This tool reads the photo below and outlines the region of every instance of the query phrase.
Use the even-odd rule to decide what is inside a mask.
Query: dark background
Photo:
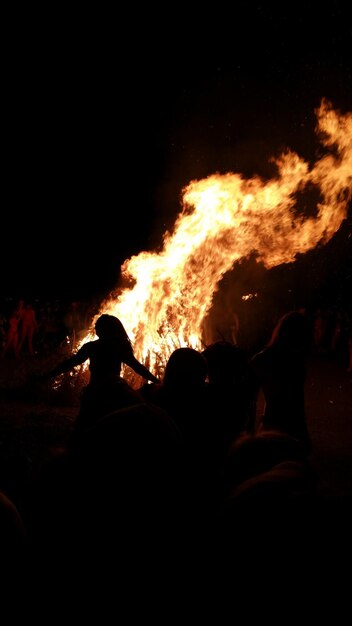
[[[241,172],[246,176],[271,174],[270,157],[289,147],[310,162],[322,152],[315,130],[315,111],[324,96],[341,112],[352,111],[351,23],[345,2],[302,3],[276,8],[269,3],[239,3],[200,8],[191,15],[189,6],[176,5],[158,10],[122,7],[110,14],[86,9],[80,13],[22,13],[8,18],[2,83],[2,140],[3,159],[1,268],[3,296],[87,299],[104,296],[118,284],[121,263],[132,254],[160,248],[164,231],[171,228],[180,207],[181,189],[191,181],[214,173]],[[352,219],[350,207],[348,218],[330,243],[309,253],[293,267],[271,270],[273,289],[281,283],[298,291],[297,301],[310,295],[351,306],[352,280]]]

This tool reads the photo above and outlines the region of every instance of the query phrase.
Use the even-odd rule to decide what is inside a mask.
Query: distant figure
[[[101,416],[119,408],[140,402],[140,396],[121,377],[121,370],[122,364],[126,364],[144,379],[157,383],[158,379],[134,356],[132,345],[124,326],[117,317],[107,314],[102,314],[96,322],[95,329],[98,339],[86,343],[76,353],[53,369],[47,376],[52,377],[71,370],[72,368],[89,360],[90,381],[83,391],[79,415],[75,426],[79,429],[87,426]]]
[[[264,414],[261,419],[261,428],[278,430],[294,437],[299,440],[308,453],[311,447],[311,442],[306,423],[305,402],[305,394],[304,389],[306,373],[306,358],[310,344],[310,334],[306,316],[299,311],[292,311],[283,316],[279,321],[274,330],[271,338],[266,347],[252,358],[251,362],[258,387],[262,389],[265,400]]]
[[[3,358],[8,352],[17,358],[19,351],[19,331],[18,333],[19,320],[16,311],[13,311],[10,315],[8,321],[8,326],[6,334],[6,338],[5,342],[3,346],[2,354]]]
[[[35,312],[31,304],[27,303],[22,309],[22,306],[18,314],[19,320],[19,331],[20,335],[19,337],[18,354],[20,353],[23,347],[27,344],[29,354],[34,355],[33,342],[34,333],[38,331],[38,325]]]
[[[21,316],[25,306],[25,301],[22,299],[20,299],[15,310],[15,314],[20,321],[21,317]]]

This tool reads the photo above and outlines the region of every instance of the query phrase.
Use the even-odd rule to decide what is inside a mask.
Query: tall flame
[[[162,252],[143,252],[125,261],[122,267],[122,275],[134,286],[120,290],[119,294],[103,303],[100,312],[113,314],[121,319],[132,341],[137,358],[147,364],[152,371],[159,372],[174,349],[183,345],[201,349],[202,322],[211,307],[213,297],[224,274],[232,268],[237,261],[255,253],[258,261],[262,261],[267,268],[294,261],[296,255],[314,248],[319,242],[326,243],[338,229],[347,215],[347,206],[352,194],[352,113],[343,115],[333,109],[330,103],[324,99],[316,111],[318,132],[325,146],[334,147],[334,151],[317,161],[312,168],[294,152],[288,150],[275,161],[278,171],[277,177],[266,181],[257,176],[246,180],[239,174],[212,175],[205,179],[191,182],[183,189],[182,209],[175,223],[172,233],[164,233]],[[298,194],[308,187],[314,186],[320,191],[316,217],[305,218],[294,212]]]

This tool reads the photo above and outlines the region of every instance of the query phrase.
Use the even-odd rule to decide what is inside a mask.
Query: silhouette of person
[[[194,437],[198,440],[201,434],[200,420],[203,425],[205,421],[201,418],[202,408],[206,402],[205,396],[207,368],[205,358],[196,350],[189,347],[181,347],[174,350],[167,361],[162,383],[158,385],[149,385],[142,388],[143,396],[148,400],[160,406],[166,410],[187,438]]]
[[[25,302],[23,299],[20,299],[15,310],[15,314],[20,321],[23,310],[24,310]]]
[[[183,439],[189,464],[189,481],[197,491],[195,498],[199,503],[204,496],[203,505],[207,500],[204,493],[209,490],[206,497],[210,498],[210,492],[213,493],[213,479],[218,463],[218,441],[217,428],[214,423],[218,417],[214,410],[214,406],[207,392],[207,364],[205,359],[199,351],[190,347],[179,347],[172,352],[167,362],[162,382],[158,385],[145,385],[141,391],[146,400],[166,410],[178,428]]]
[[[6,335],[6,340],[2,352],[2,356],[4,356],[8,353],[14,355],[17,359],[19,351],[19,334],[18,330],[19,320],[16,311],[13,311],[10,315],[8,321],[8,327]]]
[[[143,401],[138,392],[131,388],[121,376],[122,364],[126,364],[143,378],[155,383],[160,382],[134,355],[132,344],[122,323],[117,317],[107,314],[102,314],[95,323],[95,329],[98,339],[87,342],[73,355],[58,365],[45,376],[53,377],[69,371],[75,367],[89,360],[90,379],[82,394],[79,414],[75,426],[75,430],[85,428],[100,417],[116,409]]]
[[[34,309],[30,303],[28,303],[23,307],[21,308],[18,314],[20,326],[20,334],[18,348],[18,355],[26,342],[27,344],[29,354],[34,355],[33,343],[33,339],[34,333],[38,331],[38,325]]]
[[[306,423],[305,402],[305,394],[304,390],[306,374],[306,359],[310,343],[310,335],[306,316],[298,311],[291,311],[281,318],[274,329],[270,341],[263,350],[252,357],[251,363],[258,386],[262,389],[265,401],[265,407],[260,426],[261,428],[278,430],[292,436],[301,441],[307,452],[311,450],[311,442]]]

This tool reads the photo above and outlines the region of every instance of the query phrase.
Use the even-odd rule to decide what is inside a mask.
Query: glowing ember
[[[266,181],[258,177],[246,180],[239,174],[212,175],[205,179],[190,182],[183,192],[183,208],[176,221],[172,232],[164,235],[161,253],[143,252],[125,261],[121,273],[134,286],[120,291],[116,298],[104,302],[99,313],[111,313],[120,318],[133,342],[136,356],[155,372],[159,374],[173,349],[182,346],[189,346],[201,349],[202,321],[211,307],[213,297],[224,274],[230,270],[236,262],[247,257],[254,252],[267,268],[294,261],[296,255],[314,248],[319,242],[326,243],[336,232],[347,215],[347,205],[352,193],[352,114],[343,115],[333,109],[329,101],[323,100],[317,112],[317,129],[325,146],[334,147],[334,151],[317,161],[312,168],[296,154],[288,150],[275,160],[278,170],[277,177]],[[308,187],[314,186],[319,190],[321,199],[317,206],[317,215],[306,219],[295,213],[296,201],[295,195]]]
[[[257,297],[257,293],[249,293],[251,294],[244,295],[240,298],[244,301],[250,300]]]

